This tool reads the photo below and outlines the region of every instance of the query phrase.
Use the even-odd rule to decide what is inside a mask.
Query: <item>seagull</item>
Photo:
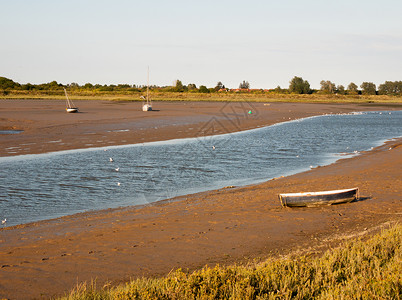
[[[116,172],[120,171],[119,170],[119,167],[115,169]]]
[[[7,221],[6,217],[5,219],[1,221],[2,225],[5,225]]]
[[[113,162],[113,158],[109,158],[109,161],[112,162]]]

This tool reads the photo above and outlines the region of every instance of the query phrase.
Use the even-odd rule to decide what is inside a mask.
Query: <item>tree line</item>
[[[402,96],[402,81],[388,81],[378,86],[378,91],[376,85],[372,82],[364,82],[360,85],[360,89],[355,83],[351,82],[346,88],[342,85],[338,85],[328,80],[322,80],[320,83],[320,90],[311,90],[308,81],[304,80],[300,77],[295,76],[290,82],[289,89],[288,89],[290,93],[304,94],[308,94],[316,92],[318,93],[327,94],[355,95],[361,94],[366,95],[385,95]]]
[[[150,90],[157,90],[163,92],[193,92],[204,93],[227,92],[268,92],[281,93],[310,94],[316,93],[325,94],[356,95],[362,94],[365,95],[383,95],[402,96],[402,81],[387,81],[377,87],[373,82],[365,82],[361,83],[360,87],[352,81],[346,88],[342,85],[337,85],[329,80],[321,80],[319,90],[311,88],[309,82],[301,77],[296,76],[291,79],[288,88],[282,88],[279,86],[273,89],[251,89],[248,81],[243,80],[239,85],[239,89],[229,89],[220,81],[213,87],[209,88],[204,85],[196,86],[196,84],[190,83],[186,85],[177,79],[172,86],[150,86]],[[6,94],[13,90],[30,91],[62,91],[64,87],[72,89],[105,92],[141,92],[145,91],[147,87],[143,85],[118,84],[104,85],[87,83],[83,85],[76,83],[64,85],[55,81],[41,84],[21,84],[5,77],[0,77],[0,89]]]

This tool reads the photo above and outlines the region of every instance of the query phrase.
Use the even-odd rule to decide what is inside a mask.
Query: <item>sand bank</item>
[[[272,103],[222,102],[154,102],[155,111],[149,112],[142,112],[140,102],[98,101],[92,100],[75,102],[81,112],[74,114],[67,114],[64,109],[64,100],[0,100],[0,130],[24,130],[18,134],[0,135],[0,156],[40,153],[63,150],[129,144],[226,133],[254,128],[294,119],[323,114],[368,110],[401,109],[402,105],[396,106],[390,106],[343,104]]]
[[[399,167],[402,162],[402,141],[397,139],[360,156],[306,172],[256,185],[224,189],[180,197],[144,207],[133,207],[84,213],[0,230],[0,297],[19,299],[59,295],[75,286],[76,282],[89,281],[96,278],[99,286],[108,281],[113,283],[144,275],[156,276],[168,273],[171,269],[180,267],[193,269],[209,264],[225,264],[281,255],[296,251],[318,251],[338,244],[342,239],[373,233],[383,226],[401,220],[402,175]],[[2,156],[88,147],[103,138],[96,146],[131,143],[233,131],[258,127],[291,119],[321,114],[368,110],[383,110],[391,108],[350,105],[312,104],[298,104],[180,103],[158,103],[159,111],[148,113],[140,112],[138,103],[116,103],[92,101],[77,103],[82,113],[73,115],[60,112],[58,101],[42,101],[39,109],[33,100],[22,101],[8,100],[1,103],[1,127],[25,130],[21,134],[0,136]],[[277,193],[313,190],[337,189],[358,186],[361,192],[361,201],[328,207],[291,209],[280,207]],[[11,147],[20,147],[19,151],[6,151]],[[24,149],[21,144],[30,144],[29,149]],[[63,142],[46,143],[59,140]]]

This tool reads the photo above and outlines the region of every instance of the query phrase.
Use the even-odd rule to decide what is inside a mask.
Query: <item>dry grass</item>
[[[320,257],[311,257],[303,256],[296,259],[289,258],[283,259],[271,259],[263,263],[246,266],[238,266],[206,268],[190,273],[177,270],[165,277],[157,279],[142,278],[117,287],[105,287],[98,290],[93,282],[91,285],[81,284],[64,299],[401,299],[402,290],[402,225],[397,225],[366,241],[358,240],[348,242],[338,248],[326,252]]]
[[[402,103],[402,97],[382,95],[345,95],[307,94],[284,94],[269,92],[244,92],[240,93],[232,92],[200,93],[184,92],[186,93],[168,92],[152,91],[150,95],[152,100],[159,101],[242,101],[265,102],[290,102],[335,103]],[[123,101],[141,101],[139,97],[145,93],[133,92],[128,91],[114,92],[88,91],[86,90],[70,90],[69,97],[74,100],[100,100]],[[6,95],[0,95],[0,99],[65,99],[63,91],[53,90],[55,91],[12,91]]]

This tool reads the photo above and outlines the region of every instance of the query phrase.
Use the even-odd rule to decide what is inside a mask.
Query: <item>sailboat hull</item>
[[[152,106],[149,104],[145,104],[144,106],[143,104],[142,110],[145,111],[152,111]]]
[[[67,113],[77,113],[78,112],[78,108],[66,108]]]

